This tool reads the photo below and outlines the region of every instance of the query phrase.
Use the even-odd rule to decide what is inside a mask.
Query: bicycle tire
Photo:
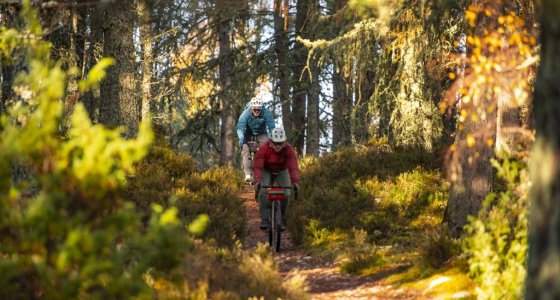
[[[276,252],[280,252],[281,236],[280,224],[281,220],[281,216],[280,201],[274,201],[273,203],[272,216],[273,220],[271,223],[272,228],[271,235],[271,245],[272,249]]]
[[[280,202],[279,201],[275,201],[277,202],[277,210],[276,215],[277,213],[276,220],[276,230],[275,232],[276,234],[274,238],[276,242],[274,247],[276,252],[280,252],[281,248],[281,232],[282,232],[280,228],[281,216]]]
[[[270,205],[268,218],[269,222],[267,230],[267,235],[268,243],[271,248],[273,247],[273,225],[275,220],[274,219],[274,202]]]

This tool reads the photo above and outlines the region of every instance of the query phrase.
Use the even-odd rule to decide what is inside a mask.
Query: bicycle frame
[[[266,189],[266,197],[267,201],[270,205],[269,212],[269,225],[267,231],[267,239],[270,246],[275,252],[280,252],[281,238],[281,231],[280,225],[282,221],[281,201],[287,201],[286,189],[291,189],[291,187],[281,187],[277,186],[275,180],[273,180],[274,185],[270,186],[264,186],[260,187]],[[257,191],[255,196],[257,197],[259,191]],[[297,190],[295,196],[297,199]]]
[[[276,252],[280,252],[281,236],[281,232],[280,225],[282,220],[281,205],[280,201],[286,201],[285,189],[278,187],[271,187],[267,189],[267,200],[270,204],[269,215],[269,219],[270,223],[267,231],[268,235],[268,242],[272,249]]]

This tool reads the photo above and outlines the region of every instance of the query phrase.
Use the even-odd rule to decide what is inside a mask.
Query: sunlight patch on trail
[[[452,279],[450,278],[445,276],[441,276],[443,277],[440,277],[431,281],[429,284],[427,289],[430,290],[432,290],[434,287],[446,282],[450,281]]]

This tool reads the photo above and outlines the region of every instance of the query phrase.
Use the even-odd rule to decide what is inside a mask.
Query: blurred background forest
[[[558,267],[558,242],[547,235],[557,222],[557,137],[558,53],[560,7],[555,1],[419,0],[126,0],[31,1],[5,0],[0,1],[1,100],[0,173],[1,202],[0,211],[0,295],[13,295],[12,299],[143,296],[231,299],[259,296],[298,299],[306,297],[298,277],[282,281],[267,250],[252,256],[239,249],[246,222],[240,197],[243,188],[235,125],[248,100],[255,97],[262,99],[299,153],[302,175],[302,200],[291,205],[288,226],[295,242],[316,255],[336,260],[342,271],[366,275],[403,259],[416,266],[396,280],[401,283],[426,278],[443,269],[468,275],[468,293],[482,299],[516,299],[524,296],[527,271],[543,275],[527,283],[528,295],[539,299],[539,291],[559,296],[558,279],[544,269],[548,261]],[[528,259],[528,206],[535,199],[533,250],[534,260]],[[214,269],[228,270],[232,278],[223,278]],[[532,145],[542,160],[530,160]]]

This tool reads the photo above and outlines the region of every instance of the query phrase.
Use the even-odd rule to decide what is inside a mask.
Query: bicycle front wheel
[[[271,233],[269,237],[269,241],[272,248],[276,252],[280,252],[281,236],[280,224],[281,220],[281,214],[280,201],[273,201],[271,209],[271,229],[272,227]]]

